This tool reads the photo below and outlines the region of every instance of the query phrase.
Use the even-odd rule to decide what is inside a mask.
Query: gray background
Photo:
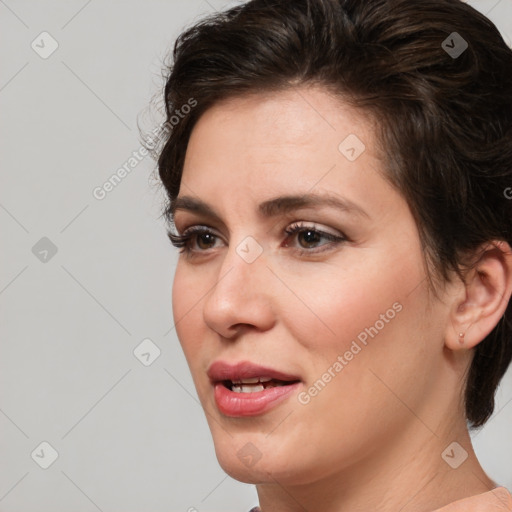
[[[253,486],[242,484],[225,475],[217,463],[210,435],[173,328],[171,305],[171,288],[177,255],[167,241],[159,215],[163,196],[150,176],[155,164],[147,156],[101,201],[93,197],[93,190],[104,183],[140,148],[137,120],[161,85],[161,62],[179,32],[202,15],[235,3],[222,0],[68,1],[0,0],[0,118],[1,154],[0,222],[3,253],[0,275],[1,354],[0,367],[0,512],[113,512],[214,511],[246,511],[258,501]],[[491,477],[512,490],[512,372],[508,373],[498,393],[498,405],[491,421],[473,438],[478,456]],[[512,38],[512,4],[510,0],[470,2],[495,22],[509,43]],[[154,346],[142,359],[148,366],[135,357],[134,349],[148,337],[161,352],[157,360]],[[47,59],[39,55],[50,50],[52,41],[42,33],[47,31],[59,46]],[[39,466],[51,462],[51,450],[41,442],[48,442],[59,456],[46,470]]]

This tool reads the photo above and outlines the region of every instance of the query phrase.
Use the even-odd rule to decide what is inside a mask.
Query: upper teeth
[[[248,378],[237,380],[232,380],[233,385],[234,384],[255,384],[259,382],[268,382],[272,380],[271,378],[267,377],[256,377],[254,378]]]
[[[238,393],[251,393],[258,392],[262,391],[268,387],[274,387],[284,385],[283,383],[275,381],[271,378],[267,377],[256,377],[254,378],[248,378],[237,380],[233,380],[231,388],[232,391]]]

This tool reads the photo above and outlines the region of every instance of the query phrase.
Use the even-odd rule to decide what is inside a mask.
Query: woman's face
[[[393,443],[404,444],[406,433],[433,436],[417,418],[434,418],[447,391],[438,389],[442,378],[443,330],[448,321],[448,309],[439,302],[429,302],[423,257],[416,225],[404,198],[382,177],[383,162],[378,159],[372,126],[356,111],[332,98],[321,88],[304,88],[225,101],[208,110],[195,126],[187,150],[179,198],[190,197],[208,207],[211,213],[184,203],[175,212],[176,230],[181,234],[196,225],[207,231],[189,239],[190,255],[180,254],[173,286],[174,323],[211,430],[219,462],[226,472],[240,481],[253,482],[308,483],[384,455]],[[296,383],[265,388],[254,382],[228,389],[237,377],[279,378]],[[311,204],[286,201],[274,202],[278,197],[310,196]],[[323,202],[328,194],[341,204]],[[298,226],[299,232],[285,233]]]

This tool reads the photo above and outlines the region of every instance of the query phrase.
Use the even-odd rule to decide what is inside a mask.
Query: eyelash
[[[173,246],[180,249],[180,253],[184,253],[188,257],[194,256],[198,253],[204,253],[208,250],[203,250],[195,251],[191,246],[196,237],[204,234],[208,234],[217,237],[210,229],[202,226],[192,226],[184,231],[183,235],[176,234],[169,231],[167,234]],[[348,240],[345,236],[334,235],[317,229],[313,226],[309,226],[303,223],[297,223],[284,230],[288,238],[302,232],[312,232],[332,242],[324,245],[320,247],[327,247],[341,243]],[[313,250],[303,249],[292,249],[302,256],[320,253],[328,249]]]

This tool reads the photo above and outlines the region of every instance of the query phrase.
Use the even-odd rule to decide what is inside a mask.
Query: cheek
[[[330,342],[325,338],[310,337],[310,348],[316,344],[308,353],[308,380],[305,391],[298,402],[296,419],[301,418],[293,428],[290,424],[288,435],[300,445],[306,430],[310,444],[303,449],[302,456],[313,461],[318,459],[318,446],[325,447],[325,457],[332,460],[332,465],[349,464],[359,460],[377,447],[386,445],[396,432],[402,432],[407,422],[416,421],[410,411],[420,411],[429,385],[429,371],[432,355],[426,352],[426,341],[414,336],[418,325],[418,312],[422,310],[422,297],[404,298],[391,293],[391,296],[369,303],[340,299],[345,307],[327,320],[336,325],[338,336]],[[388,324],[379,315],[387,313]]]
[[[409,264],[388,266],[376,265],[367,266],[367,272],[339,273],[316,281],[315,288],[308,291],[307,298],[310,311],[297,310],[289,317],[288,328],[293,328],[294,337],[301,344],[307,366],[308,384],[311,388],[311,399],[322,394],[326,400],[325,388],[342,390],[342,394],[330,397],[343,407],[353,408],[366,407],[362,403],[354,401],[354,397],[362,396],[370,402],[374,401],[375,392],[384,387],[379,377],[399,388],[407,389],[407,379],[420,383],[423,363],[428,366],[427,348],[428,330],[426,315],[427,296],[422,265],[413,259]],[[422,323],[426,325],[422,330],[423,338],[417,336]]]
[[[411,294],[411,281],[417,283],[416,279],[398,279],[390,274],[391,279],[373,280],[372,286],[365,291],[359,286],[351,287],[349,282],[343,292],[333,295],[336,304],[324,303],[323,318],[337,334],[319,338],[311,335],[302,343],[308,343],[309,365],[307,395],[302,402],[309,400],[309,414],[315,415],[329,409],[334,423],[356,434],[380,425],[379,430],[384,431],[386,422],[404,421],[410,413],[402,402],[414,407],[423,400],[430,381],[430,373],[435,364],[436,344],[430,339],[435,337],[435,327],[433,318],[427,318],[426,307],[428,298],[425,286],[420,286]]]
[[[294,337],[310,351],[317,352],[320,360],[324,365],[326,353],[332,359],[333,354],[341,354],[350,349],[352,342],[356,341],[364,348],[371,340],[384,337],[398,318],[404,316],[405,303],[412,297],[407,295],[421,280],[421,269],[413,264],[408,268],[403,266],[398,270],[395,265],[387,267],[382,264],[382,258],[377,262],[349,262],[348,258],[326,270],[312,272],[309,277],[303,271],[302,276],[292,280],[294,290],[299,290],[300,303],[292,297],[289,298],[290,306],[286,307],[287,327],[294,332]]]

